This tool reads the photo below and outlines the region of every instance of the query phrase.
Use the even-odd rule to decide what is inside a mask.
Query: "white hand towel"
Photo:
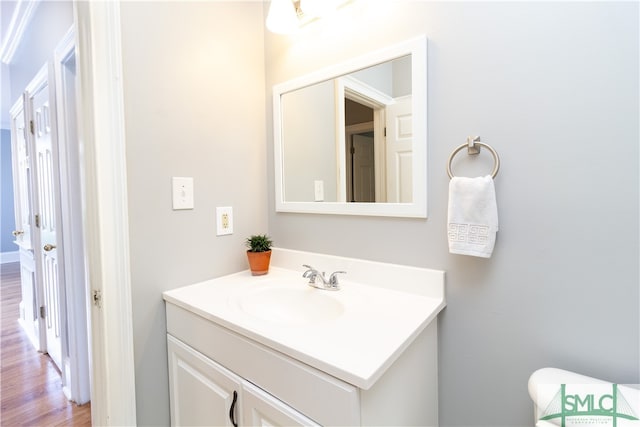
[[[494,248],[498,223],[497,206],[493,179],[488,174],[487,176],[474,178],[454,177],[450,180],[449,189],[448,220],[448,240],[450,253],[482,257],[487,258],[491,257]]]

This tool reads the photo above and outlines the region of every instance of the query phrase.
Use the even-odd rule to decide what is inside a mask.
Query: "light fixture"
[[[291,34],[297,31],[299,24],[298,20],[297,9],[291,0],[271,0],[269,11],[266,20],[266,27],[272,32],[280,34]]]
[[[304,15],[311,17],[320,18],[328,16],[336,10],[338,5],[338,0],[301,0],[301,8]]]
[[[340,6],[352,0],[271,0],[270,6],[266,21],[267,28],[272,32],[280,34],[290,34],[294,33],[302,26],[315,19],[329,16]]]

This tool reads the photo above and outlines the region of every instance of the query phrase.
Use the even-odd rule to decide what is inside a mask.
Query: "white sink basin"
[[[275,285],[260,287],[232,297],[232,303],[245,313],[262,320],[282,324],[293,324],[297,325],[316,322],[325,322],[341,316],[344,312],[344,306],[340,301],[328,295],[328,291],[318,289],[305,285],[301,279],[297,286],[285,285]]]
[[[435,318],[444,306],[444,273],[439,271],[283,250],[276,251],[268,275],[251,276],[249,270],[165,292],[165,300],[200,316],[246,338],[250,339],[363,389],[368,389]],[[327,271],[345,270],[349,274],[340,280],[340,291],[329,291],[310,287],[302,276],[304,264],[318,265]]]

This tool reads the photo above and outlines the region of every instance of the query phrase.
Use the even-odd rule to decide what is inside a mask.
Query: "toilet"
[[[530,377],[528,383],[529,394],[534,404],[535,427],[570,426],[599,426],[640,427],[640,391],[637,385],[621,385],[590,377],[569,371],[555,368],[543,368],[534,372]]]

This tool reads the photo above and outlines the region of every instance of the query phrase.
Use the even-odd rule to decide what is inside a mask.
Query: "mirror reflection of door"
[[[374,132],[374,109],[345,97],[345,128],[346,172],[347,178],[346,187],[347,201],[354,202],[375,202],[375,155]]]
[[[410,203],[412,199],[413,174],[412,170],[413,154],[413,146],[412,101],[411,96],[397,97],[394,103],[387,107],[386,138],[386,172],[387,201],[397,203]]]
[[[374,148],[374,138],[373,131],[369,132],[361,133],[351,135],[350,146],[351,173],[349,179],[351,186],[351,202],[375,202],[375,171]]]

